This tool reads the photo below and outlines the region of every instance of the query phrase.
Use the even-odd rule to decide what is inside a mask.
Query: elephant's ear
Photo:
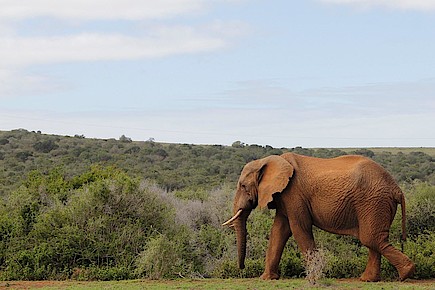
[[[261,164],[259,174],[258,197],[258,205],[262,208],[266,207],[269,202],[273,201],[273,193],[281,192],[288,186],[289,180],[293,175],[294,169],[292,165],[282,157],[276,155],[272,155],[261,160]]]

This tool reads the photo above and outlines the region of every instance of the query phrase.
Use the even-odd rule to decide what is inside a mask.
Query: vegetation
[[[128,175],[154,181],[162,188],[169,191],[178,191],[180,195],[188,198],[192,191],[199,195],[220,186],[224,183],[232,184],[237,181],[241,168],[248,162],[272,154],[281,154],[290,151],[310,156],[323,157],[334,157],[350,153],[368,156],[383,165],[396,179],[400,183],[405,182],[409,183],[415,180],[426,181],[430,184],[435,185],[435,165],[433,161],[435,155],[431,155],[419,150],[403,153],[399,151],[394,154],[388,151],[373,151],[366,149],[354,149],[345,151],[337,149],[310,149],[298,147],[292,149],[282,148],[278,149],[270,146],[248,145],[238,141],[234,142],[232,146],[210,145],[172,144],[157,143],[152,138],[143,142],[135,142],[123,134],[118,140],[112,139],[105,140],[95,139],[87,139],[80,135],[72,137],[65,137],[41,134],[20,129],[12,131],[0,131],[0,196],[18,188],[24,176],[35,170],[46,173],[51,169],[57,167],[62,167],[68,178],[82,174],[93,164],[99,164],[105,166],[115,166],[125,171]],[[435,152],[430,149],[426,149],[430,154]]]
[[[291,151],[311,156],[332,157],[347,153],[337,149],[273,148],[269,146],[247,145],[238,141],[231,146],[205,146],[182,144],[161,144],[153,141],[135,142],[123,135],[119,140],[91,140],[81,136],[69,137],[51,136],[23,130],[0,132],[0,266],[0,280],[42,280],[47,279],[114,280],[141,278],[241,278],[258,277],[263,271],[265,250],[274,212],[267,210],[255,210],[248,221],[248,254],[245,271],[237,270],[235,239],[233,231],[219,225],[231,215],[232,196],[241,168],[246,162],[272,154],[279,154]],[[388,169],[400,183],[408,199],[407,205],[409,238],[405,245],[405,251],[417,264],[416,278],[435,278],[435,172],[434,157],[423,152],[393,153],[360,149],[351,152],[371,157]],[[327,265],[312,270],[329,277],[342,278],[358,277],[364,269],[367,258],[367,250],[351,237],[339,236],[316,230],[315,234],[322,251],[322,259]],[[305,272],[303,259],[293,239],[289,239],[279,267],[283,277],[302,277]],[[400,248],[400,214],[396,215],[390,239]],[[383,277],[396,280],[397,274],[393,267],[383,260]]]
[[[325,253],[324,252],[321,248],[314,251],[308,251],[304,260],[305,260],[305,270],[306,278],[311,285],[315,285],[319,280],[323,278],[324,274],[324,269],[326,265]]]

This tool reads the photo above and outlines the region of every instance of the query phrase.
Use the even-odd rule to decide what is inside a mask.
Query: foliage
[[[427,232],[435,232],[435,186],[431,186],[426,183],[416,183],[409,191],[410,202],[408,204],[407,216],[408,224],[408,233],[411,237],[415,237],[422,233]]]
[[[415,278],[420,279],[425,279],[434,278],[435,268],[435,232],[426,232],[426,234],[419,235],[407,243],[406,250],[410,257],[417,265],[416,269]]]
[[[8,279],[30,279],[67,278],[72,275],[74,269],[105,268],[113,272],[113,268],[128,270],[129,275],[112,274],[112,279],[120,275],[124,278],[132,277],[132,266],[138,254],[143,250],[148,238],[156,233],[168,230],[166,225],[175,223],[172,209],[165,204],[159,190],[155,187],[144,185],[118,170],[110,168],[101,169],[93,168],[89,172],[70,180],[62,179],[58,171],[44,175],[32,173],[26,182],[27,186],[22,186],[3,202],[0,213],[2,234],[1,247],[5,249],[2,253],[2,277]],[[78,181],[89,181],[89,176],[100,176],[91,182],[86,182],[79,185]],[[66,194],[59,195],[58,192],[69,190]]]
[[[242,166],[247,162],[271,154],[281,154],[289,151],[317,157],[334,157],[347,153],[337,149],[310,149],[298,147],[291,149],[278,149],[267,146],[250,145],[237,141],[231,146],[204,146],[184,144],[162,144],[154,141],[136,142],[124,136],[117,140],[90,140],[83,136],[69,137],[50,136],[23,130],[17,130],[10,132],[0,132],[0,164],[4,170],[0,171],[0,280],[28,279],[42,279],[113,280],[136,278],[258,277],[264,269],[264,258],[274,214],[273,210],[254,210],[248,220],[248,237],[246,269],[238,270],[236,262],[235,235],[231,229],[220,227],[221,223],[231,215],[233,190]],[[435,243],[435,183],[433,157],[421,152],[400,153],[376,152],[362,148],[352,153],[368,156],[381,163],[400,181],[407,198],[408,240],[405,244],[405,251],[417,264],[417,278],[435,278]],[[367,259],[367,250],[355,238],[333,235],[316,229],[314,233],[318,245],[324,250],[326,265],[323,271],[326,277],[344,278],[357,277],[363,272]],[[294,239],[290,238],[286,245],[280,265],[281,277],[304,277],[304,261]],[[401,222],[399,210],[393,223],[390,238],[396,247],[400,247]],[[390,279],[397,277],[395,269],[383,259],[382,275]]]
[[[145,250],[139,256],[136,261],[137,264],[136,273],[141,276],[145,276],[151,279],[169,278],[178,273],[182,273],[177,269],[182,267],[181,253],[179,252],[174,240],[170,240],[166,235],[158,235],[149,241]]]
[[[182,196],[188,198],[195,198],[195,193],[202,194],[219,186],[223,183],[235,183],[244,164],[254,159],[258,159],[267,155],[291,152],[312,156],[329,158],[347,154],[347,152],[367,156],[380,163],[390,171],[398,182],[411,182],[415,180],[423,181],[435,186],[435,165],[433,161],[434,156],[423,152],[400,152],[391,153],[386,151],[362,149],[346,152],[338,149],[276,148],[269,146],[250,145],[239,141],[234,142],[232,146],[210,145],[168,144],[155,142],[152,138],[146,141],[134,141],[124,135],[117,139],[87,139],[82,135],[67,137],[40,134],[40,132],[31,132],[21,129],[10,131],[0,131],[0,168],[0,196],[6,195],[18,187],[21,183],[22,177],[35,170],[45,173],[54,168],[63,168],[68,177],[77,176],[85,172],[91,165],[98,164],[106,166],[114,166],[123,170],[130,176],[156,181],[161,187],[169,191],[179,191]]]

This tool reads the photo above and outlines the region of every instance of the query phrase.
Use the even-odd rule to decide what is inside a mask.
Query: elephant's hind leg
[[[412,277],[415,271],[415,265],[407,256],[397,249],[391,245],[388,241],[388,233],[384,233],[383,238],[379,246],[381,254],[387,258],[391,264],[395,266],[398,271],[400,280],[402,281],[408,278]]]
[[[381,258],[381,254],[378,252],[374,250],[369,248],[369,252],[367,265],[365,270],[363,274],[361,275],[360,280],[367,282],[375,282],[380,281],[380,274]]]

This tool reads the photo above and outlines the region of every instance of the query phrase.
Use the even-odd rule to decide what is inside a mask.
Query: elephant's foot
[[[381,280],[379,273],[372,273],[366,269],[366,271],[361,275],[360,280],[364,282],[377,282]]]
[[[399,269],[398,268],[400,282],[401,281],[403,281],[408,278],[411,278],[415,272],[416,268],[414,263],[411,261],[409,261],[405,266]]]
[[[380,255],[372,254],[375,252],[371,251],[371,255],[369,257],[369,261],[364,272],[363,273],[360,278],[361,281],[368,282],[377,282],[381,280],[380,273]]]
[[[278,274],[274,273],[268,273],[264,272],[260,277],[261,279],[266,280],[275,280],[279,279],[280,276]]]

